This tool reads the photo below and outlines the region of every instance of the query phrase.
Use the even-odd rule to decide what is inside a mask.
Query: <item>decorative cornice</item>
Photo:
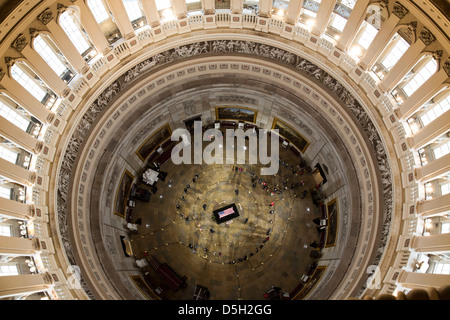
[[[429,45],[436,40],[436,38],[428,29],[424,27],[421,31],[419,37],[424,43],[424,44]]]
[[[60,3],[57,3],[57,9],[59,13],[60,13],[66,10],[67,8],[68,7]]]
[[[450,77],[450,59],[449,57],[445,63],[444,62],[443,68],[447,75],[448,76]]]
[[[410,11],[400,3],[395,1],[393,9],[393,14],[394,14],[400,19],[401,19]]]
[[[42,23],[45,25],[49,23],[53,18],[53,14],[51,10],[48,8],[41,13],[37,16],[37,19]]]
[[[5,62],[9,69],[10,66],[11,67],[15,60],[14,58],[7,56],[5,57],[4,58]]]
[[[437,50],[432,53],[432,54],[435,59],[439,62],[441,59],[443,54],[443,50]]]
[[[23,49],[28,43],[26,38],[22,33],[20,34],[19,34],[17,38],[12,42],[11,47],[12,47],[18,51],[21,52]]]

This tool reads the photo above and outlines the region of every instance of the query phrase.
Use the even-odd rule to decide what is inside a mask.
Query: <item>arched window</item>
[[[17,265],[4,265],[0,266],[0,276],[6,276],[19,275]]]
[[[69,82],[74,76],[74,72],[72,71],[62,53],[58,50],[56,46],[51,40],[48,36],[42,35],[37,35],[33,41],[33,46],[34,48],[53,70],[56,74],[66,82]]]
[[[11,68],[11,74],[13,78],[38,100],[44,104],[48,95],[47,91],[39,84],[40,81],[36,75],[30,76],[31,73],[29,69],[27,70],[26,66],[22,63],[15,63]]]
[[[443,99],[437,104],[426,109],[428,109],[425,113],[420,116],[423,125],[425,126],[432,122],[433,121],[441,115],[450,109],[450,95]]]
[[[106,20],[110,18],[110,15],[106,9],[102,1],[103,0],[87,0],[87,4],[94,16],[96,20],[99,24]]]
[[[3,225],[1,226],[0,227],[0,236],[6,236],[10,237],[11,235],[11,226],[9,225],[7,226]]]
[[[0,197],[7,199],[11,199],[11,188],[10,188],[0,185]]]
[[[4,117],[4,118],[18,127],[24,131],[27,132],[28,129],[30,125],[30,120],[28,119],[18,112],[4,103],[0,100],[0,116]]]
[[[438,66],[436,60],[433,58],[428,57],[421,60],[429,60],[427,61],[421,61],[413,68],[412,74],[407,76],[408,78],[404,84],[402,85],[402,89],[408,97],[410,96],[422,85],[437,71]],[[417,68],[416,70],[413,69]]]
[[[362,31],[358,37],[357,42],[357,44],[365,50],[367,50],[370,45],[378,32],[378,30],[371,24],[366,21],[364,21],[362,27]]]
[[[445,183],[441,183],[439,187],[440,191],[440,195],[442,196],[450,193],[450,182],[448,181],[443,182]]]
[[[393,44],[391,48],[389,51],[381,61],[380,64],[387,70],[391,69],[398,61],[401,57],[407,50],[410,46],[409,43],[398,34],[396,34],[392,40]]]
[[[86,35],[84,31],[82,31],[80,22],[70,10],[66,10],[60,15],[59,20],[60,25],[71,40],[74,45],[79,53],[83,56],[87,55],[92,47],[92,46]]]
[[[342,32],[347,22],[347,19],[336,13],[332,13],[330,21],[330,27],[331,27],[340,32]]]
[[[353,10],[356,0],[338,0],[334,8],[330,18],[329,24],[328,26],[333,30],[328,30],[327,33],[334,38],[344,30],[346,24],[352,10]]]
[[[1,158],[5,160],[14,164],[16,164],[18,156],[18,152],[16,152],[13,150],[1,144],[0,145],[0,158]]]
[[[435,265],[432,273],[437,274],[450,274],[450,261],[437,261]]]
[[[435,159],[438,159],[444,156],[450,152],[450,140],[446,140],[446,141],[433,148],[433,151]]]

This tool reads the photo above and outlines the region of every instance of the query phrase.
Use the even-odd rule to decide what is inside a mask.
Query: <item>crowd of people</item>
[[[296,181],[298,176],[302,177],[307,172],[307,169],[292,165],[280,159],[280,165],[288,170],[284,172],[286,177],[281,179],[280,183],[276,184],[272,181],[272,185],[268,180],[258,176],[253,171],[249,170],[242,166],[235,165],[231,167],[232,173],[246,175],[250,176],[252,188],[254,189],[259,187],[263,189],[269,197],[267,214],[270,215],[267,222],[273,223],[276,212],[275,206],[275,202],[272,196],[276,195],[280,195],[291,190],[296,190],[305,186],[305,180]],[[192,252],[207,258],[209,254],[216,257],[221,257],[225,262],[229,258],[228,264],[236,264],[247,260],[262,250],[269,240],[272,232],[274,228],[268,228],[264,238],[255,244],[255,249],[239,256],[240,257],[225,257],[223,252],[216,250],[210,251],[207,246],[214,244],[209,240],[203,245],[189,243],[185,244]],[[208,208],[210,204],[206,203],[202,203],[202,209],[199,213],[195,213],[190,216],[180,211],[187,197],[190,193],[191,183],[195,184],[200,178],[199,174],[195,174],[191,182],[186,185],[182,194],[176,204],[176,208],[179,212],[180,219],[184,219],[187,222],[199,223],[195,228],[200,232],[209,232],[211,236],[217,232],[213,227],[209,227],[200,223],[200,218],[204,213],[208,217]],[[308,190],[301,190],[301,200],[307,196]],[[242,223],[247,224],[250,217],[243,217]],[[234,192],[236,197],[239,197],[239,188],[235,188]],[[211,209],[211,219],[214,219]]]

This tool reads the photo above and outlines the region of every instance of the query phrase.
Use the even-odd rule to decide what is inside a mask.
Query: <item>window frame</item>
[[[57,75],[67,83],[75,77],[75,73],[70,65],[67,61],[63,54],[49,36],[44,33],[39,33],[32,40],[33,44],[33,48],[42,58]],[[58,70],[55,69],[57,64],[59,63]],[[41,48],[44,51],[40,52]],[[38,41],[40,43],[35,43]],[[38,49],[38,45],[40,48]]]
[[[410,45],[400,34],[396,33],[393,37],[389,45],[387,46],[388,50],[387,50],[383,53],[378,62],[378,64],[382,66],[384,70],[388,71],[392,69],[395,65],[410,47]],[[396,59],[395,63],[391,63],[388,67],[384,63],[388,58],[389,56],[389,60],[394,60],[390,57],[394,54],[394,50],[398,50],[397,45],[401,45],[400,44],[404,45],[403,48],[407,47],[406,48],[402,54],[397,57],[395,57]]]
[[[43,104],[45,104],[45,102],[50,95],[48,90],[42,86],[43,82],[31,68],[23,61],[19,60],[12,64],[9,70],[12,78],[16,81],[27,91],[34,97]],[[33,77],[39,78],[42,84],[37,80]],[[19,78],[14,77],[15,73]],[[30,75],[31,71],[35,75]],[[41,91],[39,95],[38,91]],[[32,89],[32,91],[29,90]]]
[[[82,26],[81,22],[79,21],[79,17],[77,16],[75,11],[71,10],[66,10],[60,14],[58,18],[58,23],[70,39],[72,43],[83,58],[87,56],[94,47],[87,35],[86,32],[79,27],[74,19],[74,16],[78,21],[80,26]],[[86,43],[81,47],[79,46],[82,42]],[[64,26],[65,24],[70,30],[65,28]],[[70,24],[62,23],[66,21]],[[67,21],[66,17],[67,15]]]
[[[436,73],[439,67],[438,63],[435,58],[429,55],[424,55],[414,66],[410,71],[408,75],[403,79],[400,88],[404,93],[408,98],[425,83],[429,79]],[[417,80],[419,76],[421,79]]]
[[[111,18],[111,15],[107,7],[102,0],[86,0],[86,4],[93,15],[97,23],[100,24]]]

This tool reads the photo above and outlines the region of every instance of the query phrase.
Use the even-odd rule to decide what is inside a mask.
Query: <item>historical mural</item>
[[[216,110],[216,120],[226,120],[241,121],[255,123],[257,115],[257,112],[253,110],[247,108],[237,107],[217,107]]]
[[[304,153],[309,145],[309,142],[300,134],[298,132],[282,121],[278,119],[275,119],[273,123],[272,129],[278,129],[281,136],[285,138],[295,146],[296,146],[298,150],[302,153]]]
[[[325,246],[326,247],[334,246],[336,243],[338,224],[338,204],[336,199],[334,199],[326,204],[327,214],[328,219],[327,226],[327,235],[326,239]]]
[[[126,202],[128,199],[131,188],[133,183],[134,177],[128,170],[125,170],[122,175],[119,185],[116,192],[115,202],[114,213],[124,218],[125,218],[126,214]]]
[[[140,159],[145,162],[145,161],[151,154],[155,150],[166,140],[171,137],[171,130],[168,124],[166,124],[155,132],[142,143],[136,152]]]

